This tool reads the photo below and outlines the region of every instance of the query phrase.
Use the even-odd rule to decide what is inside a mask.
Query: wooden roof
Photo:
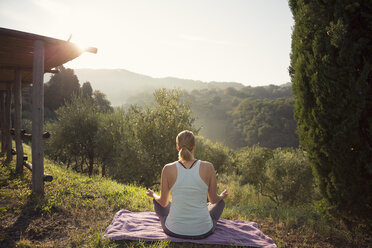
[[[22,85],[26,86],[32,83],[33,60],[34,46],[34,40],[40,40],[44,41],[44,68],[45,72],[51,72],[53,68],[54,68],[78,57],[85,51],[95,53],[97,52],[97,48],[91,47],[86,49],[82,49],[75,44],[68,41],[61,40],[44,36],[4,28],[0,28],[0,90],[5,89],[7,84],[11,84],[14,83],[14,70],[22,70]]]

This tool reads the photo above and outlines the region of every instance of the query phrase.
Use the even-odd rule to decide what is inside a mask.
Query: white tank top
[[[171,232],[182,235],[195,236],[204,234],[208,232],[212,229],[213,225],[207,206],[207,199],[208,187],[204,181],[201,178],[199,174],[200,160],[198,160],[193,168],[187,169],[178,162],[176,162],[177,172],[177,179],[171,190],[172,197],[172,201],[169,214],[166,220],[165,225]]]

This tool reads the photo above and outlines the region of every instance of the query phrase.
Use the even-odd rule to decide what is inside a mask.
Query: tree
[[[49,147],[46,152],[54,157],[70,164],[71,162],[75,162],[75,169],[84,172],[83,165],[88,164],[88,174],[91,176],[93,172],[94,165],[96,161],[99,148],[97,134],[100,127],[99,116],[100,118],[99,108],[91,98],[73,96],[70,101],[56,111],[57,119],[53,124],[49,125],[51,132],[51,137]]]
[[[372,48],[371,44],[372,36],[372,1],[353,1],[348,0],[332,1],[316,1],[290,0],[290,7],[294,16],[295,24],[292,36],[292,47],[290,73],[292,80],[295,99],[295,115],[298,125],[298,131],[301,144],[308,152],[322,195],[326,198],[334,213],[348,223],[366,221],[370,223],[372,216],[372,113]]]
[[[105,94],[98,90],[95,90],[93,93],[93,99],[99,109],[99,112],[103,112],[105,113],[109,112],[113,112],[113,108],[111,107],[111,103],[107,98]]]
[[[313,199],[314,187],[314,183],[311,168],[306,157],[302,151],[298,149],[288,148],[280,148],[273,150],[267,148],[256,146],[251,147],[246,147],[240,150],[237,154],[237,167],[240,178],[240,184],[250,184],[254,186],[260,194],[269,198],[278,205],[285,203],[293,205],[309,202]]]
[[[59,67],[59,73],[54,74],[49,81],[45,84],[44,97],[44,104],[46,109],[46,113],[50,113],[51,116],[46,115],[47,119],[49,117],[54,118],[54,111],[56,110],[72,97],[73,94],[78,94],[80,87],[79,81],[77,77],[74,73],[73,69],[65,68],[62,66]]]
[[[131,129],[131,122],[127,117],[126,113],[121,109],[116,109],[116,111],[107,113],[101,115],[99,129],[97,135],[97,143],[99,144],[99,148],[97,151],[97,155],[102,167],[102,176],[109,176],[117,180],[126,182],[136,180],[136,173],[138,176],[137,166],[143,162],[140,155],[141,148],[139,143],[134,136]]]
[[[233,162],[231,158],[232,151],[231,151],[225,146],[219,143],[215,143],[201,136],[196,136],[196,146],[197,148],[195,152],[195,157],[204,160],[211,162],[218,173],[225,173],[233,170]]]
[[[155,91],[154,94],[155,101],[153,105],[148,105],[143,108],[136,106],[132,106],[127,113],[127,117],[132,127],[132,131],[141,144],[141,156],[143,163],[136,165],[141,172],[139,182],[148,187],[159,181],[162,167],[166,164],[177,159],[176,142],[175,140],[178,133],[186,129],[198,132],[193,127],[194,120],[191,116],[190,104],[181,102],[182,91],[176,90],[167,90],[163,88]]]
[[[85,97],[92,97],[93,93],[93,88],[91,86],[90,82],[88,81],[84,83],[83,84],[81,87],[80,91],[82,96]]]
[[[294,102],[293,98],[281,98],[273,100],[261,99],[256,100],[249,98],[247,98],[240,103],[234,110],[232,114],[234,118],[234,123],[241,131],[245,136],[248,147],[256,144],[273,149],[279,147],[298,147],[298,138],[295,132],[296,130],[296,123],[293,114],[293,108]]]

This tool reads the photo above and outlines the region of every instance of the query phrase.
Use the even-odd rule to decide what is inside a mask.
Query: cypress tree
[[[372,77],[372,0],[290,0],[289,4],[295,21],[292,37],[291,65],[289,69],[293,85],[293,90],[295,97],[295,116],[298,126],[298,132],[301,146],[307,151],[313,167],[313,173],[316,178],[322,194],[329,204],[331,212],[342,219],[348,224],[363,221],[370,222],[372,213]]]

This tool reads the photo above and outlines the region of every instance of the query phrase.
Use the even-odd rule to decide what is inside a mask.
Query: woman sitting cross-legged
[[[217,191],[216,173],[213,166],[210,162],[198,160],[194,158],[195,147],[195,138],[192,132],[187,130],[179,133],[176,139],[177,150],[179,151],[179,160],[165,165],[162,171],[161,178],[161,195],[159,196],[150,189],[147,190],[146,194],[153,198],[155,212],[160,219],[162,227],[165,233],[173,237],[191,239],[200,239],[205,238],[214,232],[216,224],[222,213],[225,205],[223,200],[228,194],[226,189],[218,196]],[[172,193],[172,203],[168,201]],[[210,202],[207,204],[207,196]]]

